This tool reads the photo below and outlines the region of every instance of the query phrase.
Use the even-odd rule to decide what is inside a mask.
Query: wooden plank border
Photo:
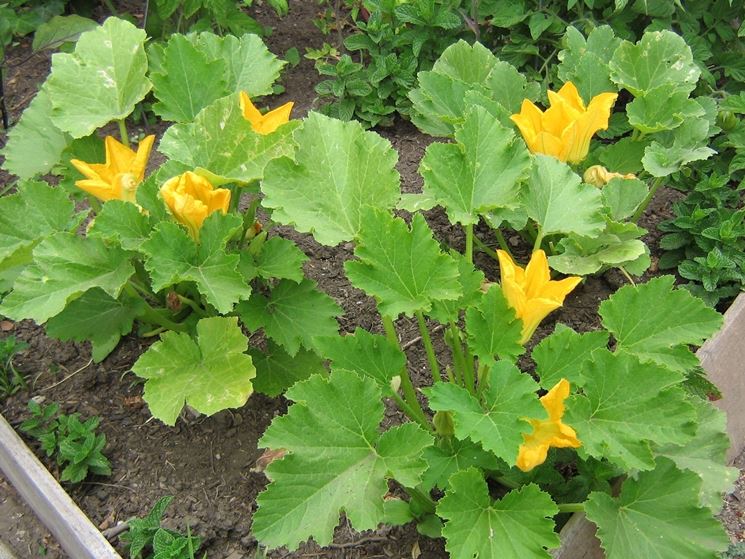
[[[730,440],[730,448],[727,455],[727,460],[729,464],[745,449],[745,410],[742,405],[745,400],[745,293],[741,293],[726,312],[722,329],[702,346],[696,353],[708,377],[722,392],[723,398],[715,404],[727,414],[727,430]],[[560,532],[562,546],[552,553],[554,559],[605,559],[605,555],[596,536],[596,526],[585,518],[584,513],[575,513]]]
[[[121,557],[57,482],[0,414],[0,468],[5,476],[70,557],[76,559],[121,559]]]

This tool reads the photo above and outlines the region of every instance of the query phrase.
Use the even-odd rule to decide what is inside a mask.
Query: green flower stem
[[[427,355],[434,383],[440,382],[441,381],[439,364],[438,363],[434,351],[432,343],[426,323],[422,311],[416,311],[415,314],[417,318],[419,328]]]
[[[535,242],[533,248],[533,253],[541,248],[541,244],[544,236],[542,228],[539,226],[535,240]]]
[[[107,8],[112,16],[117,17],[117,12],[111,0],[103,0],[104,3]]]
[[[127,147],[130,147],[130,145],[127,128],[126,126],[125,119],[119,119],[118,122],[121,141],[122,144]]]
[[[467,388],[471,393],[475,394],[475,380],[474,376],[475,364],[475,359],[473,354],[470,350],[467,341],[464,346],[464,354],[466,366],[464,373],[464,380]]]
[[[472,393],[475,393],[473,363],[470,355],[467,349],[461,343],[461,331],[455,322],[451,322],[449,329],[453,346],[454,360],[461,372],[460,379],[461,385]]]
[[[559,512],[561,513],[565,513],[584,512],[585,508],[583,503],[567,503],[563,504],[558,504]]]
[[[494,229],[495,236],[499,244],[501,249],[508,253],[512,258],[513,256],[504,236],[500,229]]]
[[[495,251],[488,246],[476,236],[474,236],[474,242],[478,250],[482,252],[495,259],[497,259],[497,255]]]
[[[631,223],[636,223],[643,214],[654,197],[657,191],[662,185],[664,181],[665,177],[658,177],[653,181],[652,185],[648,194],[632,216],[630,220]]]
[[[473,263],[473,255],[474,233],[474,228],[473,224],[468,224],[463,228],[465,228],[466,240],[465,252],[465,256],[469,263]]]
[[[423,425],[428,425],[428,431],[432,430],[430,423],[420,405],[412,382],[407,368],[404,366],[401,371],[400,375],[401,381],[401,387],[403,391],[405,402],[408,406],[411,413],[418,418],[416,421]],[[401,349],[393,322],[392,318],[386,315],[381,315],[383,326],[388,340],[397,348]],[[401,408],[405,413],[405,409]]]

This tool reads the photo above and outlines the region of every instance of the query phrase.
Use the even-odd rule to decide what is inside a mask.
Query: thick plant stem
[[[465,227],[466,241],[465,252],[465,256],[468,262],[471,263],[473,262],[473,255],[474,233],[474,228],[473,224],[466,224]]]
[[[182,332],[187,331],[187,327],[183,324],[172,321],[160,311],[152,307],[139,293],[132,284],[128,283],[125,286],[125,290],[129,296],[142,300],[143,308],[137,315],[138,319],[148,323],[157,325],[167,329]]]
[[[416,315],[420,332],[422,337],[422,339],[428,359],[433,379],[433,384],[441,381],[439,365],[437,361],[432,343],[422,311],[416,311]]]
[[[637,209],[632,216],[630,220],[632,223],[636,223],[643,214],[654,197],[657,191],[663,183],[665,177],[659,177],[654,180],[652,185],[648,194]]]
[[[585,508],[583,503],[567,503],[563,504],[558,504],[559,512],[561,513],[565,513],[584,512]]]
[[[118,15],[116,10],[111,0],[103,0],[104,3],[107,8],[112,16],[116,17]]]
[[[422,409],[414,409],[404,400],[398,394],[394,393],[393,398],[400,410],[404,412],[411,420],[416,422],[428,432],[433,432],[433,428],[431,424],[424,415]]]
[[[418,422],[423,425],[430,425],[429,422],[420,405],[412,381],[405,365],[401,371],[400,375],[402,388],[406,404],[409,406],[411,413],[418,417]],[[383,325],[387,338],[396,348],[401,349],[392,319],[386,315],[381,316]],[[431,426],[426,429],[431,430]],[[402,408],[405,413],[407,412]]]
[[[383,326],[387,339],[396,347],[400,349],[400,345],[392,318],[386,315],[381,316]]]
[[[129,137],[125,121],[124,119],[119,119],[118,122],[121,141],[122,144],[127,147],[130,147]]]
[[[436,503],[428,494],[421,490],[417,488],[405,487],[406,492],[410,495],[412,501],[417,501],[418,504],[429,513],[433,514],[436,509]]]
[[[488,246],[476,236],[474,236],[474,242],[478,250],[497,260],[499,259],[496,252]]]
[[[456,324],[451,321],[448,329],[445,338],[453,353],[453,360],[456,374],[455,375],[456,382],[460,385],[465,387],[465,383],[464,376],[466,367],[466,363],[459,337],[459,331]]]
[[[181,303],[185,304],[192,309],[193,312],[201,318],[207,317],[208,316],[204,309],[197,303],[192,299],[183,295],[178,294],[178,298]]]

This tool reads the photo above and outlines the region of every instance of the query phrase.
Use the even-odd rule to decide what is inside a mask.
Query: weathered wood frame
[[[122,559],[109,543],[33,454],[0,414],[0,469],[69,555],[77,559]],[[731,461],[745,449],[745,409],[741,406],[745,399],[745,293],[741,293],[726,313],[722,329],[696,352],[710,380],[719,387],[724,397],[716,404],[727,413],[727,429],[731,442],[727,460]],[[553,553],[554,559],[604,559],[605,555],[595,534],[597,528],[580,513],[576,513],[561,531],[562,546]]]

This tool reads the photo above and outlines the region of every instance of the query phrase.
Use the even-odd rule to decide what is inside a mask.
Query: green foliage
[[[186,536],[174,531],[166,529],[161,526],[163,515],[173,499],[173,496],[164,496],[157,501],[149,513],[144,518],[135,518],[127,520],[128,530],[119,538],[126,544],[129,554],[129,559],[186,559],[194,559],[194,554],[202,544],[200,538],[191,536],[188,525]],[[145,550],[150,550],[153,552],[142,556]]]
[[[20,430],[39,440],[48,457],[53,456],[60,467],[64,467],[60,479],[74,484],[82,481],[90,474],[111,476],[111,468],[109,460],[101,453],[106,444],[106,435],[96,433],[101,418],[93,417],[82,423],[78,413],[68,415],[59,413],[59,406],[53,403],[43,406],[31,399],[27,405],[32,416],[21,424]]]
[[[461,294],[456,263],[449,254],[442,253],[429,228],[421,214],[414,215],[410,229],[403,220],[381,211],[369,210],[363,213],[358,245],[354,253],[358,260],[345,262],[346,272],[352,284],[375,297],[381,314],[395,319],[401,314],[412,317],[414,313],[430,311],[433,301],[457,299]]]
[[[365,2],[366,9],[353,15],[356,32],[344,39],[344,47],[361,61],[354,62],[352,56],[345,54],[333,62],[318,60],[315,67],[321,76],[329,77],[316,85],[316,92],[322,97],[334,99],[321,110],[327,114],[345,120],[356,118],[366,126],[391,125],[395,114],[408,115],[410,106],[406,93],[414,85],[417,70],[427,70],[446,46],[458,38],[463,32],[462,19],[457,7],[461,3],[448,0],[411,0],[397,5],[392,2]]]
[[[5,57],[5,49],[15,37],[22,37],[43,28],[46,22],[59,15],[64,11],[67,0],[7,0],[0,3],[0,63]]]
[[[426,467],[421,451],[432,443],[432,438],[419,427],[411,423],[391,428],[381,434],[378,429],[384,413],[380,391],[374,380],[361,377],[349,371],[334,371],[327,379],[317,374],[287,390],[286,397],[295,402],[284,416],[277,418],[266,431],[259,444],[273,449],[284,448],[287,452],[283,459],[271,463],[266,471],[271,483],[258,498],[259,507],[253,518],[253,531],[262,543],[274,547],[285,545],[291,550],[297,548],[299,542],[311,537],[321,546],[330,543],[342,508],[355,530],[373,529],[383,520],[385,495],[388,491],[386,479],[392,477],[407,486],[417,486]]]
[[[174,425],[185,403],[205,415],[211,415],[223,409],[242,406],[253,391],[251,380],[256,374],[251,358],[244,353],[248,345],[247,340],[238,327],[237,318],[215,317],[200,320],[196,327],[197,341],[185,333],[167,332],[141,356],[131,369],[136,375],[146,380],[143,398],[148,404],[153,415],[168,425]]]
[[[99,27],[80,36],[73,54],[61,53],[55,56],[46,86],[52,106],[51,119],[53,125],[77,139],[86,136],[112,120],[126,118],[151,89],[151,83],[146,76],[148,65],[144,47],[146,33],[122,19],[109,18]]]
[[[536,485],[530,484],[509,493],[496,502],[491,499],[486,482],[478,470],[470,467],[451,476],[449,489],[437,508],[437,513],[447,520],[443,533],[446,540],[446,548],[453,558],[481,557],[503,557],[507,559],[547,559],[551,557],[546,549],[557,548],[560,543],[558,536],[554,531],[553,517],[558,513],[558,509],[549,495],[541,491]]]
[[[591,493],[586,506],[587,517],[598,526],[598,536],[609,559],[624,559],[628,557],[656,556],[663,559],[685,557],[718,558],[718,553],[727,550],[729,540],[720,522],[711,516],[711,511],[697,504],[701,481],[693,472],[677,469],[673,462],[665,458],[659,458],[657,467],[651,471],[640,473],[637,479],[627,479],[623,484],[619,498],[614,498],[605,493]]]
[[[366,205],[388,210],[395,205],[399,194],[399,176],[395,168],[397,155],[388,141],[373,133],[364,131],[357,123],[345,123],[312,112],[293,135],[298,146],[294,161],[288,158],[281,158],[267,165],[261,188],[265,196],[262,205],[273,210],[273,219],[281,223],[292,225],[299,231],[311,233],[319,243],[331,246],[354,239],[360,231],[363,211]]]
[[[14,335],[0,339],[0,397],[4,398],[13,394],[26,385],[23,375],[16,369],[13,363],[14,357],[28,348],[28,344],[17,340]]]
[[[221,37],[208,32],[193,35],[172,35],[165,44],[152,46],[151,57],[157,59],[157,66],[152,73],[153,93],[159,101],[153,105],[154,112],[165,120],[180,122],[192,122],[200,111],[218,99],[245,90],[251,98],[271,93],[272,87],[285,63],[269,52],[259,36],[247,34],[239,38],[233,36]],[[233,96],[232,100],[237,106],[237,101]]]

